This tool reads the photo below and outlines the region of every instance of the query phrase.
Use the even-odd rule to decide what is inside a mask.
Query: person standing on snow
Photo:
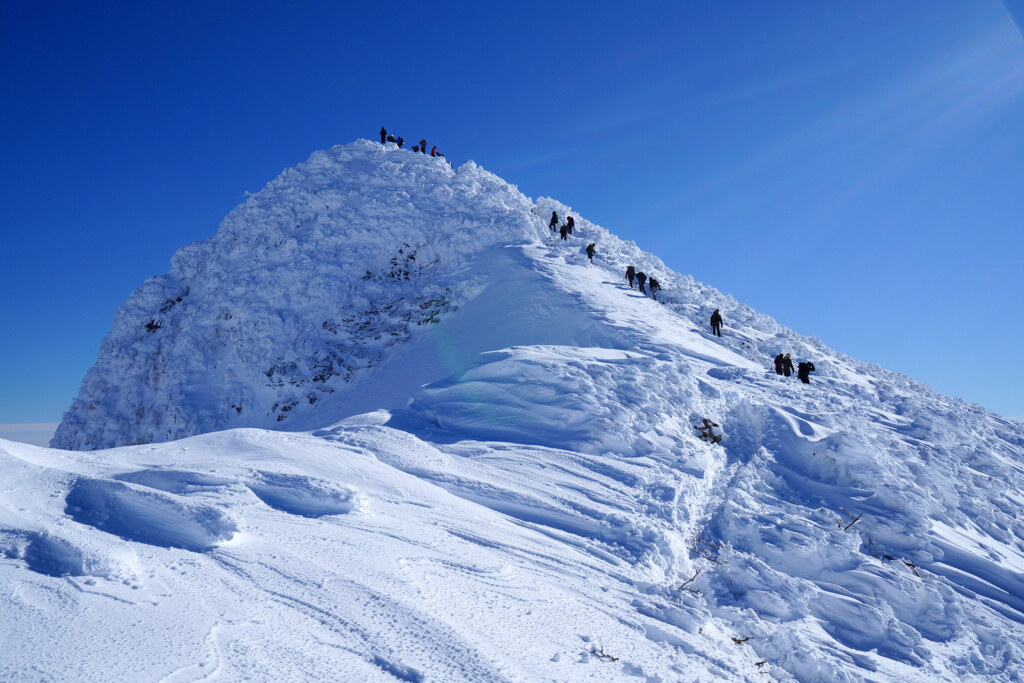
[[[399,136],[396,141],[398,147],[402,149],[404,142],[404,138],[403,138]]]
[[[648,286],[651,293],[652,299],[656,300],[656,291],[661,289],[660,283],[654,277],[650,277],[648,281]]]
[[[787,353],[783,357],[782,363],[783,373],[785,377],[791,376],[793,372],[793,363],[791,358],[791,354]]]
[[[572,235],[574,227],[574,219],[571,215],[567,217],[567,224],[568,234]]]
[[[437,148],[435,144],[432,148],[430,153],[432,157],[438,156],[437,155]]]
[[[586,252],[589,260],[592,262],[594,254],[596,250],[596,243],[591,243],[586,247]]]
[[[625,275],[631,289],[633,288],[634,280],[636,276],[634,266],[628,265],[626,270]]]
[[[721,327],[723,320],[721,315],[719,309],[715,309],[710,319],[710,322],[712,329],[713,334],[717,336],[721,337]]]
[[[646,274],[641,271],[636,273],[636,277],[640,291],[646,296],[645,283],[647,279]]]
[[[797,375],[802,383],[809,384],[809,372],[815,371],[815,367],[813,363],[808,361],[809,362],[802,362],[798,364],[798,371]]]
[[[783,375],[783,362],[784,356],[780,353],[775,357],[774,362],[775,372],[779,375]]]
[[[387,134],[387,132],[383,125],[380,131],[380,136],[381,144],[384,144],[386,140]]]
[[[549,224],[549,228],[553,231],[557,230],[558,220],[559,222],[558,216],[556,211],[553,211],[551,217]]]
[[[561,240],[567,240],[568,233],[568,229],[567,225],[562,225],[559,230]]]

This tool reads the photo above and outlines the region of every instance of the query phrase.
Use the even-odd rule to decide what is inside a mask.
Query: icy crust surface
[[[340,355],[376,360],[315,385],[319,400],[276,413],[269,408],[295,386],[258,373],[250,386],[237,359],[226,365],[265,410],[230,418],[302,431],[230,430],[164,443],[78,453],[0,442],[0,640],[13,645],[0,661],[0,679],[280,679],[533,681],[826,680],[1022,680],[1024,624],[1024,427],[898,375],[837,353],[680,274],[582,218],[568,241],[555,239],[545,225],[553,209],[563,218],[569,208],[550,199],[532,203],[491,175],[368,142],[322,152],[325,168],[366,168],[373,179],[395,158],[398,176],[419,168],[445,186],[463,173],[490,179],[519,228],[473,223],[470,235],[449,245],[438,270],[386,278],[394,252],[380,247],[377,275],[337,280],[353,288],[332,301],[348,306],[366,291],[414,302],[427,291],[451,291],[450,305],[393,339],[350,336]],[[177,342],[193,388],[221,366],[187,366],[203,347],[179,341],[178,326],[201,341],[217,335],[179,302],[156,331],[135,332],[113,357],[153,369],[147,380],[127,373],[119,386],[147,395],[181,369],[162,370]],[[302,299],[266,292],[266,309],[231,344],[262,348],[262,334],[277,335],[271,355],[301,343],[281,332],[325,318]],[[248,254],[244,225],[229,218],[213,242],[184,249],[188,281],[228,284],[228,250],[209,246],[222,239]],[[74,432],[74,408],[66,431],[116,440],[122,427],[137,440],[157,420],[143,409],[137,424],[120,415],[109,390]],[[190,431],[224,389],[216,382],[166,405]],[[809,386],[773,373],[770,359],[784,351],[817,364]],[[657,277],[665,287],[657,303],[628,287],[620,275],[628,263]],[[276,217],[284,202],[257,197],[238,210]],[[718,422],[723,439],[717,446],[697,438],[702,417]],[[716,307],[725,314],[725,337],[711,337],[706,320]],[[384,311],[367,329],[383,329],[402,317]],[[294,357],[308,358],[331,337],[318,337]],[[283,374],[293,380],[311,367],[298,361]],[[92,374],[126,368],[101,358]],[[221,301],[244,302],[258,299],[244,289]],[[592,265],[582,250],[593,240],[599,249]],[[263,192],[291,187],[287,173]],[[132,326],[149,320],[140,307]]]

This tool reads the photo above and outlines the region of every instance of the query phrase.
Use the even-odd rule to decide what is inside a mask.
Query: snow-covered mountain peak
[[[0,603],[29,619],[20,653],[38,650],[49,615],[25,608],[59,576],[67,578],[66,604],[159,624],[175,637],[144,640],[139,661],[172,680],[197,680],[213,669],[226,678],[344,675],[345,680],[762,680],[1020,680],[1024,614],[1024,427],[826,347],[683,275],[575,213],[576,233],[563,241],[547,227],[552,210],[564,220],[570,208],[548,198],[530,200],[490,172],[360,140],[315,154],[230,213],[213,239],[182,248],[167,275],[150,279],[126,301],[54,443],[75,450],[147,443],[82,454],[0,442],[0,568],[20,587]],[[774,372],[772,358],[786,352],[817,367],[808,385]],[[622,274],[628,264],[659,278],[658,301],[627,285]],[[111,649],[110,631],[74,632],[101,653]],[[20,654],[0,675],[16,678],[34,663]],[[716,308],[725,316],[724,336],[712,336],[707,319]],[[54,664],[49,675],[89,670]],[[281,613],[289,632],[273,630]],[[583,250],[596,242],[593,263]]]
[[[55,436],[54,447],[88,449],[167,440],[229,427],[254,426],[292,430],[316,428],[365,408],[357,383],[372,381],[376,407],[401,407],[417,386],[467,369],[480,353],[517,345],[582,343],[617,348],[639,343],[636,333],[621,337],[632,313],[613,297],[614,313],[605,315],[600,297],[587,306],[563,266],[591,265],[601,276],[589,285],[604,292],[629,263],[660,278],[665,302],[674,303],[675,325],[705,317],[713,306],[728,307],[733,325],[751,324],[771,334],[779,329],[774,322],[685,276],[673,273],[658,259],[576,215],[576,233],[561,241],[547,225],[553,210],[565,221],[570,208],[550,199],[530,200],[514,187],[470,161],[455,169],[443,159],[362,140],[313,154],[308,160],[285,172],[230,213],[211,239],[185,246],[174,255],[169,273],[148,279],[119,310],[98,358]],[[397,351],[444,340],[430,359],[407,357]],[[594,264],[587,263],[582,250],[590,241],[599,244]],[[755,348],[739,349],[751,359]]]
[[[311,249],[318,249],[319,261],[355,269],[354,275],[428,268],[434,265],[453,266],[493,242],[540,238],[536,223],[528,219],[532,203],[514,187],[470,161],[454,169],[441,157],[434,157],[363,140],[313,153],[307,161],[285,171],[229,214],[213,238],[180,251],[174,258],[172,272],[188,277],[198,273],[211,259],[229,268],[235,258],[257,259],[255,266],[300,257]],[[419,262],[406,263],[410,250],[404,244],[424,251],[417,255]],[[398,265],[391,260],[401,253]]]

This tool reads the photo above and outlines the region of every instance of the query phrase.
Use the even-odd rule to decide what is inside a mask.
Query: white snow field
[[[315,154],[233,210],[213,238],[178,251],[169,274],[150,279],[126,301],[49,449],[0,440],[0,681],[761,681],[1024,681],[1024,426],[937,393],[908,377],[848,358],[681,274],[575,214],[577,234],[559,241],[546,226],[554,209],[562,220],[571,209],[549,198],[534,201],[471,162],[453,170],[444,160],[362,140]],[[771,360],[782,351],[817,365],[809,385],[775,374]],[[658,303],[628,287],[621,273],[631,263],[663,284]],[[698,439],[703,417],[719,424],[720,445]],[[724,337],[711,337],[707,319],[716,307],[725,317]],[[598,244],[593,265],[583,252],[589,242]]]

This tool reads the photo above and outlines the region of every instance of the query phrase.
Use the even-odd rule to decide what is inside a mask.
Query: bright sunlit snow
[[[695,680],[1019,680],[1024,636],[1024,427],[828,348],[663,265],[573,212],[577,233],[563,242],[547,226],[552,210],[563,220],[571,209],[549,198],[534,201],[471,162],[453,170],[444,160],[362,140],[313,155],[229,214],[214,238],[179,250],[167,275],[151,278],[125,302],[50,450],[0,439],[0,680],[688,681]],[[807,385],[773,372],[772,359],[784,351],[817,366]],[[622,274],[628,264],[658,278],[663,287],[657,302],[628,287]],[[703,417],[718,423],[719,445],[698,438]],[[716,307],[725,316],[724,337],[712,337],[707,320]],[[591,241],[598,246],[592,265],[583,251]]]

